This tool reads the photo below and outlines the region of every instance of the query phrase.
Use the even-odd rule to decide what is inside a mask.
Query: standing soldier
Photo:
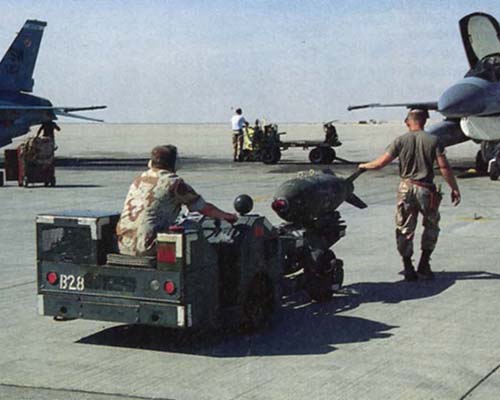
[[[135,256],[156,255],[156,237],[158,232],[164,231],[176,221],[182,205],[186,205],[190,211],[196,211],[207,216],[226,220],[233,224],[237,219],[236,215],[222,211],[212,204],[206,201],[198,194],[175,173],[177,156],[177,150],[175,146],[167,145],[153,148],[149,165],[149,169],[136,178],[131,185],[116,229],[119,251],[123,254]]]
[[[242,114],[242,110],[239,108],[235,110],[235,114],[231,119],[232,133],[233,133],[232,137],[233,151],[233,161],[239,161],[243,147],[243,128],[247,122]]]
[[[397,197],[396,224],[396,237],[398,250],[403,259],[405,281],[414,281],[418,279],[433,279],[434,275],[430,267],[430,257],[438,240],[440,214],[438,210],[442,195],[436,188],[433,182],[434,176],[433,165],[436,160],[441,173],[451,190],[451,200],[454,206],[459,204],[461,197],[457,183],[444,153],[444,149],[439,143],[437,137],[429,134],[423,130],[428,116],[428,111],[414,109],[409,112],[405,120],[409,132],[395,139],[389,146],[384,154],[375,160],[368,163],[359,164],[359,168],[369,170],[382,168],[396,158],[399,158],[399,171],[401,179]],[[423,216],[423,224],[424,228],[421,241],[421,248],[422,252],[416,273],[412,264],[413,246],[413,240],[419,211]]]

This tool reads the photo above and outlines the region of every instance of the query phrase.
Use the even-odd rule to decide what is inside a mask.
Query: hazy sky
[[[140,1],[0,0],[0,48],[6,49],[26,19],[31,18],[47,21],[36,68],[34,94],[48,98],[56,105],[80,105],[107,104],[108,109],[91,115],[105,118],[107,122],[225,122],[231,117],[231,107],[240,106],[249,119],[261,117],[280,122],[315,122],[333,119],[400,119],[405,110],[346,112],[347,105],[368,102],[433,101],[448,86],[462,77],[468,68],[458,28],[458,19],[471,12],[484,11],[500,19],[500,0],[454,1],[388,1],[357,1],[353,0],[309,1],[227,1],[223,0],[195,1],[184,0]]]

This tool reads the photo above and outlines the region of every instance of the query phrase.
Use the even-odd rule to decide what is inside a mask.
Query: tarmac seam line
[[[34,280],[32,281],[26,282],[13,285],[4,287],[0,287],[0,290],[6,290],[14,288],[31,284],[36,282],[36,280]]]
[[[14,384],[10,384],[0,383],[0,387],[6,387],[24,389],[31,389],[35,390],[38,389],[50,391],[61,392],[69,392],[76,393],[97,395],[108,396],[113,396],[125,399],[136,400],[175,400],[170,398],[150,397],[136,396],[132,396],[120,393],[114,393],[91,391],[76,389],[52,388],[40,386],[18,385]]]
[[[485,376],[481,379],[458,400],[463,400],[467,398],[472,392],[484,382],[493,374],[498,370],[500,369],[500,364],[494,368]]]

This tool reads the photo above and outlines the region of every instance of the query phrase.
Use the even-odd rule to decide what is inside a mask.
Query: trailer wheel
[[[309,160],[314,164],[320,164],[324,163],[325,159],[325,153],[321,147],[315,147],[310,151],[309,156]]]
[[[272,315],[273,309],[274,295],[272,285],[268,278],[264,276],[256,276],[249,286],[243,305],[243,313],[240,327],[243,332],[249,333],[254,332],[265,327],[270,321]]]
[[[326,155],[324,161],[329,164],[333,162],[334,161],[336,157],[336,153],[334,149],[331,147],[323,148]]]
[[[266,148],[262,150],[261,157],[264,164],[276,164],[281,158],[281,153],[279,149],[280,148]]]

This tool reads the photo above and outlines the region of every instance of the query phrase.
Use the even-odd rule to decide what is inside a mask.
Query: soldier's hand
[[[238,216],[236,214],[232,213],[227,213],[225,217],[224,218],[226,221],[232,224],[233,224],[238,220]]]
[[[451,200],[453,205],[456,206],[460,203],[461,199],[461,196],[459,191],[457,190],[452,190],[451,195]]]

